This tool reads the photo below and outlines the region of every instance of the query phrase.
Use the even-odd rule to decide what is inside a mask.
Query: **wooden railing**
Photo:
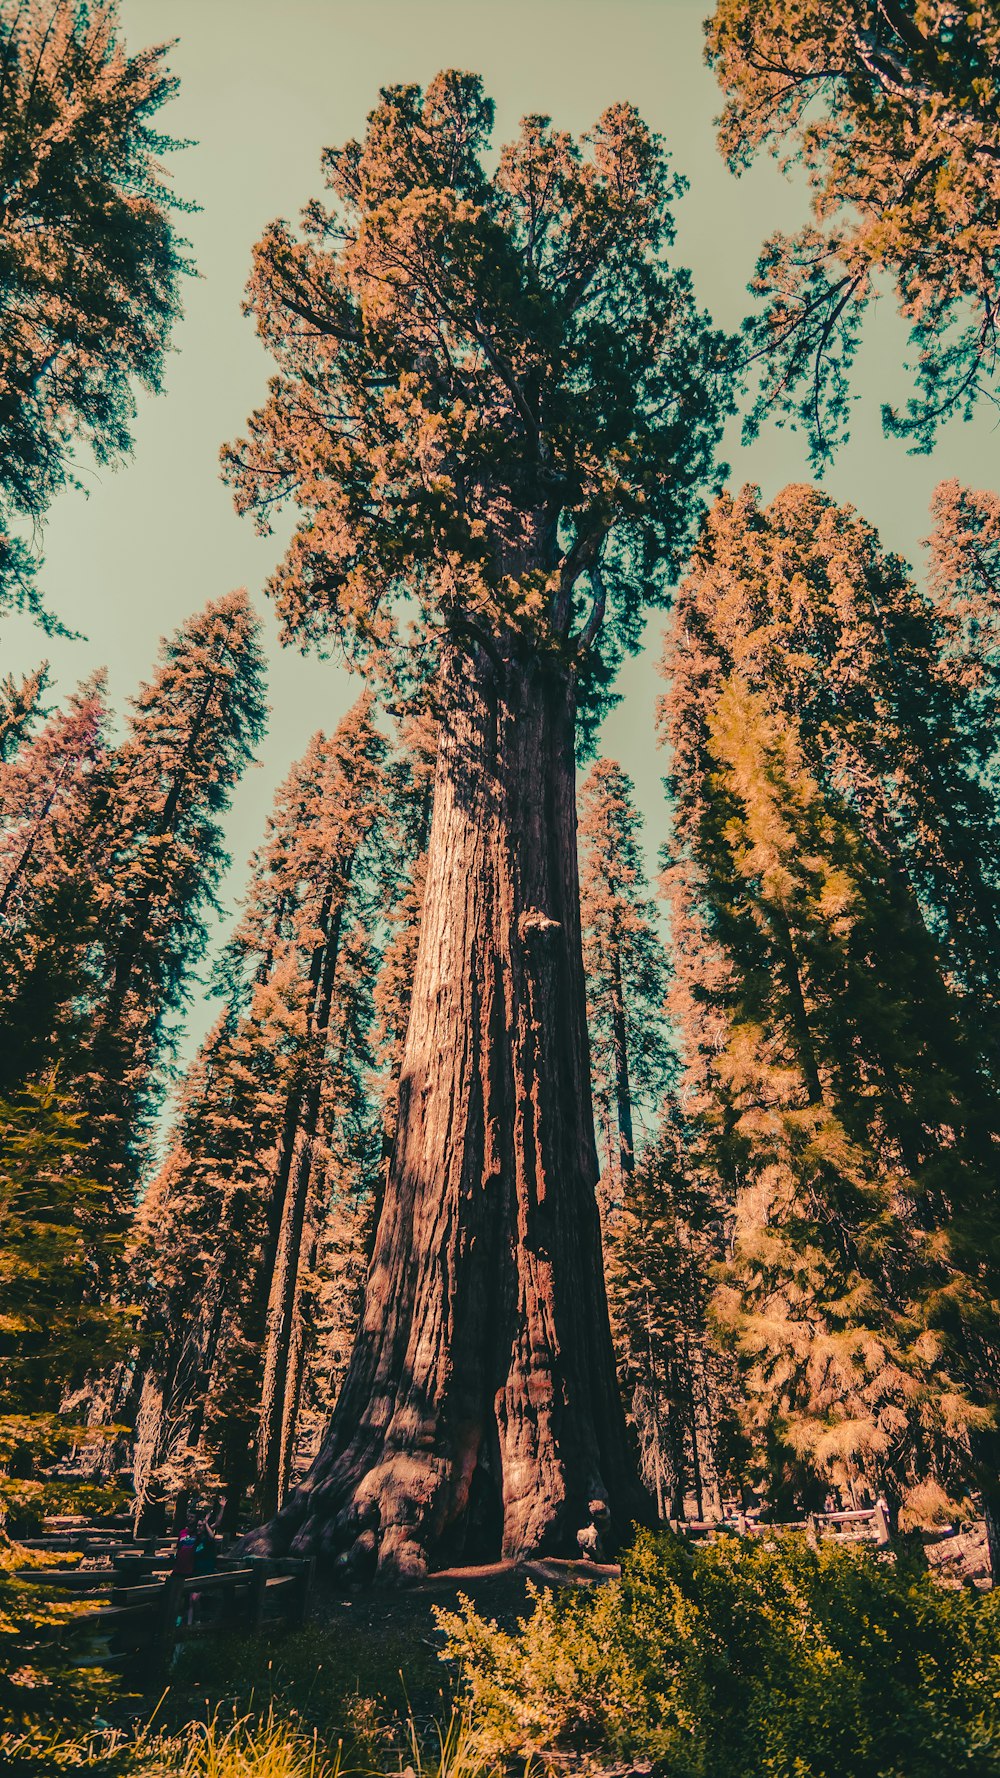
[[[843,1542],[854,1541],[870,1542],[882,1548],[890,1542],[890,1527],[888,1513],[885,1503],[879,1500],[873,1508],[854,1511],[809,1514],[805,1519],[780,1523],[762,1522],[742,1512],[719,1520],[683,1521],[671,1522],[672,1528],[685,1536],[695,1538],[727,1533],[750,1536],[772,1534],[776,1531],[793,1530],[804,1531],[813,1542],[826,1535]]]
[[[78,1553],[85,1559],[108,1557],[108,1561],[92,1567],[55,1566],[22,1570],[24,1578],[49,1590],[95,1597],[95,1607],[72,1618],[70,1631],[74,1664],[84,1666],[126,1666],[161,1673],[170,1667],[179,1644],[235,1628],[251,1636],[271,1627],[296,1628],[306,1619],[313,1583],[315,1563],[306,1560],[221,1557],[213,1573],[182,1578],[170,1572],[175,1540],[148,1539],[139,1545],[123,1536],[111,1539],[105,1528],[92,1526],[47,1533],[23,1546],[57,1556]]]

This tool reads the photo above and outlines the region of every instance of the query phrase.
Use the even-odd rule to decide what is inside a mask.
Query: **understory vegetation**
[[[271,1647],[232,1636],[184,1658],[149,1725],[131,1732],[7,1734],[0,1749],[14,1772],[90,1771],[108,1778],[320,1778],[337,1772],[441,1774],[445,1778],[511,1773],[653,1771],[660,1778],[933,1778],[952,1771],[993,1778],[1000,1744],[1000,1595],[937,1586],[912,1550],[886,1557],[868,1549],[813,1548],[793,1533],[751,1543],[733,1536],[694,1549],[672,1535],[642,1533],[624,1561],[621,1578],[594,1588],[546,1590],[528,1584],[527,1609],[503,1610],[503,1623],[461,1597],[455,1609],[429,1608],[394,1627],[390,1615],[355,1626],[347,1609],[336,1626],[317,1624]]]

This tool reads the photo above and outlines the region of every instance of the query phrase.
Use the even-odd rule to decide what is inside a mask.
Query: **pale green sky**
[[[181,96],[163,117],[165,129],[198,145],[173,158],[177,190],[204,206],[187,226],[202,277],[188,284],[163,396],[140,403],[133,460],[116,473],[85,471],[89,500],[69,491],[55,504],[47,530],[44,587],[51,607],[87,640],[51,643],[24,620],[5,625],[4,669],[25,667],[48,653],[63,691],[100,664],[109,667],[111,697],[118,706],[150,668],[159,638],[210,596],[244,583],[263,611],[270,648],[270,729],[259,766],[241,786],[229,824],[235,894],[247,854],[259,837],[275,786],[316,728],[334,724],[360,688],[341,668],[279,649],[260,589],[281,551],[284,533],[263,541],[235,513],[218,477],[217,452],[261,399],[268,364],[239,308],[252,244],[273,216],[293,217],[319,186],[319,150],[359,132],[381,84],[427,80],[443,65],[479,70],[497,103],[497,141],[504,140],[524,111],[549,112],[560,125],[581,130],[612,100],[629,98],[664,136],[692,188],[679,209],[678,258],[694,271],[698,296],[722,325],[739,320],[757,248],[767,232],[802,220],[801,196],[768,164],[737,182],[725,169],[713,144],[718,92],[702,61],[701,0],[314,0],[123,0],[123,25],[131,47],[178,37],[170,62],[181,80]],[[947,427],[932,458],[913,458],[880,435],[879,404],[906,390],[897,368],[903,331],[884,302],[869,331],[858,370],[855,438],[825,485],[880,526],[886,543],[917,560],[932,487],[951,474],[979,486],[996,486],[996,440],[988,419]],[[624,701],[606,722],[602,745],[636,778],[653,848],[662,840],[661,762],[654,750],[653,717],[662,616],[653,615],[646,653],[623,673]],[[797,437],[771,430],[751,453],[728,444],[734,482],[759,481],[767,498],[788,481],[810,479]]]

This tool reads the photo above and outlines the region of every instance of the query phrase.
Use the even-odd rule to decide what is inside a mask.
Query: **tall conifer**
[[[113,753],[103,824],[105,866],[100,887],[105,975],[93,1021],[86,1104],[94,1145],[95,1167],[129,1191],[143,1162],[151,1120],[163,1091],[162,1063],[169,1058],[192,986],[192,970],[205,942],[206,922],[226,859],[220,820],[264,727],[263,668],[258,626],[242,590],[212,601],[163,643],[157,671],[133,700],[122,740]]]
[[[640,849],[641,818],[635,806],[632,782],[616,762],[600,758],[592,767],[579,796],[579,816],[581,916],[595,1099],[606,1183],[620,1201],[636,1162],[636,1111],[657,1108],[667,1083],[670,1059],[665,1024],[666,962],[659,935],[655,908],[648,895]]]
[[[729,1276],[714,1305],[742,1352],[757,1448],[787,1480],[857,1467],[900,1499],[929,1476],[945,1491],[977,1483],[995,1517],[997,1288],[991,1178],[1000,1119],[972,1010],[993,967],[988,921],[990,886],[989,794],[958,742],[937,773],[926,752],[928,734],[959,735],[962,711],[933,609],[880,562],[871,534],[859,556],[857,521],[803,490],[789,490],[762,516],[753,501],[719,503],[679,602],[666,658],[671,687],[665,713],[674,795],[673,929],[679,948],[678,990],[691,1091],[735,1225]],[[892,621],[868,627],[854,622],[889,586]],[[894,629],[912,650],[912,679],[890,657]],[[903,830],[902,811],[927,810],[915,842]],[[804,510],[812,511],[812,541],[801,528]]]

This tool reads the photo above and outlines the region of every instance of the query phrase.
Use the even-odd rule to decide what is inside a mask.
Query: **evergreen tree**
[[[666,962],[657,930],[656,910],[649,898],[640,852],[641,818],[634,804],[634,785],[616,762],[599,758],[580,790],[581,916],[595,1100],[606,1184],[614,1201],[622,1201],[636,1162],[635,1112],[657,1108],[665,1090],[670,1063],[665,1016]]]
[[[1000,500],[991,492],[966,489],[956,481],[945,481],[936,488],[932,503],[934,527],[930,537],[930,587],[936,608],[947,627],[948,669],[964,687],[968,718],[980,770],[996,794],[998,779],[994,713],[1000,684]]]
[[[301,976],[286,965],[254,985],[249,1006],[241,1012],[225,1010],[184,1080],[168,1156],[140,1207],[129,1266],[144,1306],[139,1361],[135,1462],[136,1509],[143,1515],[177,1488],[221,1486],[235,1508],[253,1477],[260,1379],[261,1307],[260,1259],[267,1237],[267,1211],[274,1157],[282,1137],[288,1095],[301,1048],[305,1019]]]
[[[224,863],[220,818],[263,725],[262,666],[255,621],[242,593],[212,603],[164,645],[161,667],[135,701],[121,742],[108,745],[101,681],[88,686],[4,767],[0,787],[0,911],[10,936],[0,966],[0,1026],[4,1034],[2,1077],[8,1091],[58,1064],[63,1086],[85,1114],[93,1170],[128,1202],[141,1168],[180,1016],[191,989],[190,970],[205,941],[205,920]]]
[[[340,1000],[338,974],[351,883],[366,836],[375,818],[384,745],[372,722],[369,701],[363,698],[339,727],[328,750],[326,781],[316,807],[320,817],[305,860],[295,859],[299,883],[310,885],[295,909],[295,934],[308,974],[307,1024],[299,1078],[289,1098],[284,1133],[275,1168],[272,1225],[274,1239],[264,1265],[270,1274],[258,1447],[258,1503],[265,1516],[277,1509],[288,1490],[298,1386],[289,1364],[295,1328],[299,1270],[311,1196],[316,1197],[315,1152],[322,1122],[324,1093],[329,1096],[337,1078],[328,1074],[331,1043],[335,1041],[337,1017],[348,1019],[349,995]]]
[[[131,1332],[128,1314],[109,1300],[108,1281],[124,1238],[124,1224],[111,1191],[89,1175],[79,1115],[50,1082],[30,1086],[15,1098],[0,1100],[0,1505],[0,1536],[10,1515],[34,1517],[46,1489],[38,1469],[47,1460],[67,1450],[79,1430],[62,1410],[66,1396],[94,1367],[110,1362],[126,1344]]]
[[[263,668],[258,626],[243,591],[212,601],[163,643],[157,672],[133,700],[122,740],[113,753],[102,831],[104,866],[100,891],[105,972],[90,1034],[89,1078],[83,1093],[94,1144],[94,1166],[129,1192],[143,1163],[151,1123],[163,1092],[163,1063],[169,1059],[192,985],[192,968],[205,946],[206,918],[227,861],[220,820],[264,727]]]
[[[815,461],[823,465],[847,430],[850,374],[863,315],[886,273],[893,279],[899,309],[909,322],[917,389],[903,416],[884,406],[884,427],[928,451],[940,421],[955,411],[968,415],[979,396],[990,398],[997,365],[997,246],[1000,217],[1000,114],[994,77],[1000,38],[998,10],[931,0],[909,7],[892,0],[849,0],[835,8],[817,0],[763,6],[756,0],[720,0],[708,25],[708,57],[727,96],[719,143],[732,169],[739,173],[762,147],[808,172],[813,225],[792,236],[776,233],[764,245],[752,287],[763,304],[745,328],[748,358],[761,366],[761,392],[746,425],[752,439],[769,411],[792,415],[806,431]]]
[[[49,682],[49,665],[44,661],[39,667],[18,681],[8,674],[0,682],[0,765],[11,758],[26,738],[31,726],[41,713],[41,700]]]
[[[713,1307],[742,1357],[748,1429],[778,1491],[833,1473],[844,1481],[860,1471],[898,1501],[930,1476],[944,1491],[982,1484],[991,1521],[996,1508],[997,1277],[981,1243],[991,1231],[992,1161],[1000,1119],[909,878],[896,849],[874,843],[881,830],[857,785],[838,773],[839,740],[830,721],[823,775],[818,768],[808,696],[800,696],[801,726],[788,707],[780,673],[759,689],[693,644],[682,596],[667,664],[673,681],[666,719],[677,802],[675,836],[684,861],[673,924],[680,931],[693,900],[709,941],[703,970],[689,939],[687,994],[712,1010],[693,1021],[694,1078],[720,1188],[734,1218],[728,1272]],[[758,585],[759,598],[782,606],[781,576]],[[812,560],[822,565],[825,544],[819,535]],[[702,614],[704,586],[690,588]]]
[[[59,489],[72,479],[69,449],[80,440],[104,463],[118,459],[129,447],[133,382],[157,391],[171,327],[178,312],[178,277],[189,268],[169,220],[170,209],[184,208],[169,192],[159,157],[177,144],[157,131],[157,113],[178,89],[165,64],[165,45],[128,56],[119,38],[117,0],[23,0],[3,6],[0,31],[0,297],[4,320],[0,344],[0,598],[43,612],[33,582],[36,565],[30,545],[14,531],[20,520],[36,526]]]
[[[315,1259],[339,1170],[356,1154],[357,1087],[369,1067],[370,961],[357,964],[352,912],[365,907],[365,843],[379,807],[383,745],[364,697],[330,737],[318,734],[279,791],[263,844],[252,862],[245,907],[221,970],[229,1005],[186,1082],[172,1152],[143,1212],[145,1262],[154,1276],[148,1338],[154,1347],[142,1424],[142,1467],[160,1476],[203,1473],[209,1457],[231,1496],[239,1496],[255,1471],[257,1489],[275,1499],[287,1489],[305,1368],[313,1353],[307,1329]]]
[[[992,1030],[1000,982],[1000,827],[996,797],[982,770],[994,744],[991,724],[963,662],[953,614],[941,600],[918,590],[900,559],[884,554],[872,526],[812,488],[792,485],[763,508],[754,488],[715,503],[678,599],[671,644],[675,689],[669,718],[674,788],[702,781],[708,768],[703,713],[734,670],[795,722],[812,772],[851,801],[873,846],[907,871],[929,928],[945,947],[957,982],[974,998],[978,1023]]]
[[[716,1195],[716,1180],[697,1121],[685,1116],[673,1097],[666,1101],[655,1137],[643,1148],[620,1205],[606,1224],[608,1287],[623,1386],[640,1443],[644,1477],[657,1503],[658,1518],[684,1518],[689,1500],[698,1519],[721,1517],[723,1472],[732,1472],[738,1442],[731,1365],[721,1351],[708,1315],[715,1271],[723,1256],[723,1214]]]
[[[644,605],[664,597],[711,467],[721,421],[726,345],[693,306],[688,277],[667,264],[676,189],[663,149],[629,105],[611,106],[583,144],[531,116],[489,172],[483,162],[493,114],[478,78],[447,71],[425,91],[403,85],[383,91],[363,138],[323,157],[334,206],[309,205],[302,239],[276,222],[257,246],[248,304],[279,367],[266,404],[223,458],[240,508],[265,522],[283,498],[299,505],[299,528],[271,586],[287,635],[305,643],[338,640],[397,675],[402,622],[428,657],[441,725],[422,920],[399,1091],[397,1128],[359,1337],[329,1435],[309,1480],[255,1547],[355,1545],[389,1572],[420,1572],[452,1541],[513,1553],[572,1538],[594,1495],[605,1496],[622,1527],[642,1505],[624,1437],[601,1269],[575,850],[574,765],[577,712],[598,713],[621,652],[637,645]]]
[[[106,787],[108,749],[103,684],[99,679],[86,686],[0,769],[0,925],[5,939],[0,951],[0,1089],[9,1095],[58,1068],[65,1086],[80,1079],[93,1005],[100,991],[100,899],[106,859],[97,835],[99,810]]]

